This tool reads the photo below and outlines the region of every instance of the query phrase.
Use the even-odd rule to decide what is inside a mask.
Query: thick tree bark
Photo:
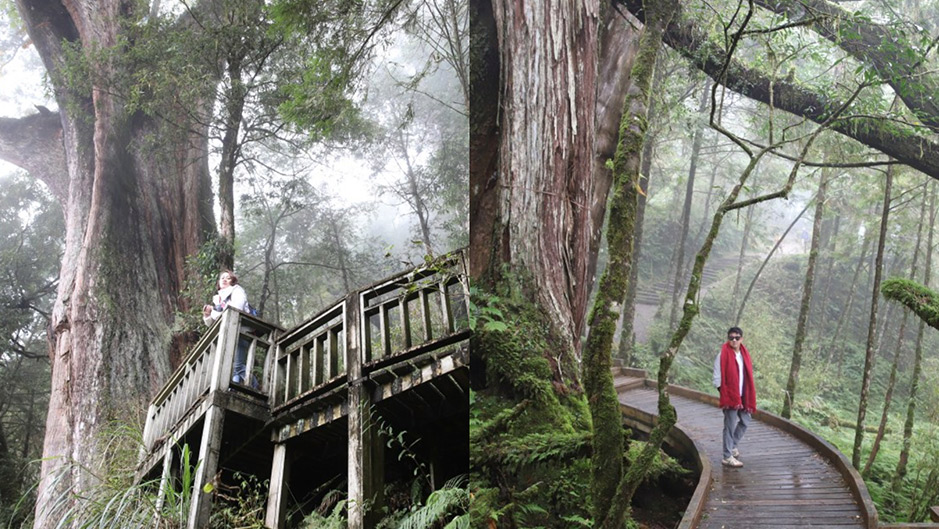
[[[484,85],[470,95],[482,108],[472,105],[474,132],[471,174],[471,207],[474,214],[472,242],[488,248],[472,262],[475,277],[497,278],[503,263],[530,280],[534,300],[544,309],[559,339],[559,350],[554,352],[568,368],[574,366],[572,353],[578,350],[591,280],[588,263],[595,253],[598,228],[591,215],[594,204],[594,140],[597,136],[596,112],[598,71],[597,36],[600,9],[597,1],[558,5],[548,1],[524,4],[496,0],[492,4],[498,50],[481,51],[481,75],[502,75],[496,93]]]
[[[796,391],[801,364],[803,344],[806,336],[808,317],[812,300],[812,294],[815,278],[815,269],[820,243],[821,225],[823,220],[830,171],[824,168],[821,172],[819,188],[816,198],[815,217],[813,223],[813,230],[799,314],[797,318],[797,326],[788,381],[782,411],[782,417],[790,419]]]
[[[865,361],[859,403],[859,407],[855,438],[852,455],[852,463],[855,468],[860,470],[861,451],[864,431],[864,422],[866,415],[874,360],[875,340],[875,335],[883,258],[890,207],[890,202],[893,179],[893,169],[891,165],[887,170],[884,193],[884,200],[881,218],[880,232],[874,268],[873,290],[869,322]]]
[[[842,102],[812,91],[800,85],[773,78],[760,71],[731,60],[724,79],[714,79],[718,82],[725,82],[727,88],[750,98],[798,116],[802,116],[818,123],[824,122],[834,110],[842,106]],[[831,123],[830,128],[925,173],[933,178],[939,179],[939,143],[930,138],[919,134],[912,128],[878,119],[857,117],[849,120],[841,120]],[[710,44],[705,34],[690,17],[679,16],[675,17],[666,31],[665,42],[690,60],[699,69],[713,78],[719,75],[726,60],[724,53]],[[624,4],[636,17],[642,18],[641,0],[624,0]],[[772,102],[770,96],[772,86]]]
[[[48,72],[60,109],[60,136],[43,151],[21,151],[22,164],[45,181],[56,177],[68,185],[63,195],[60,183],[49,186],[64,203],[66,230],[58,292],[52,316],[52,382],[35,525],[42,529],[60,522],[51,508],[70,491],[81,491],[95,483],[87,469],[99,468],[108,455],[107,442],[101,435],[111,420],[130,421],[144,411],[149,397],[169,373],[171,348],[172,330],[175,310],[187,307],[176,297],[183,284],[185,257],[197,251],[207,232],[214,230],[208,174],[206,130],[186,128],[164,137],[158,154],[147,148],[145,139],[159,134],[159,124],[139,114],[129,114],[108,84],[117,82],[119,71],[105,61],[93,65],[92,90],[86,93],[63,83],[64,43],[97,49],[114,47],[122,31],[119,19],[134,11],[130,4],[118,1],[49,3],[21,0],[16,4]],[[64,160],[65,171],[54,175],[44,174],[42,159]],[[168,108],[166,113],[184,121],[187,111]],[[61,164],[53,161],[48,171]],[[170,161],[162,156],[172,152]]]

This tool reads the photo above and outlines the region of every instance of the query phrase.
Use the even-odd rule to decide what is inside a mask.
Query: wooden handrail
[[[245,390],[252,389],[266,397],[273,414],[323,392],[328,392],[345,383],[346,372],[353,359],[364,367],[363,374],[397,360],[407,360],[429,348],[448,344],[457,339],[465,339],[469,332],[469,298],[466,249],[442,257],[427,265],[400,273],[353,292],[289,331],[229,307],[188,353],[149,406],[144,436],[146,450],[176,424],[206,392],[227,390],[230,384],[233,360],[239,341],[248,343]],[[344,335],[347,329],[359,329],[361,338],[354,350],[346,350]],[[255,386],[252,374],[261,350],[267,350],[263,373]],[[373,348],[373,320],[377,331],[377,345]],[[347,306],[361,307],[352,313]]]

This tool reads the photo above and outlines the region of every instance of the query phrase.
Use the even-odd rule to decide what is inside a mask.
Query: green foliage
[[[232,485],[221,484],[216,490],[216,495],[210,520],[210,527],[224,529],[236,527],[247,529],[265,529],[264,519],[267,505],[268,481],[260,482],[256,476],[235,472],[233,477],[236,483]]]
[[[300,529],[345,529],[347,525],[346,515],[347,499],[341,499],[342,493],[338,491],[332,491],[325,496],[318,509],[305,517]]]
[[[181,294],[184,299],[188,301],[189,310],[185,312],[178,312],[176,320],[176,332],[201,331],[204,326],[202,319],[202,308],[204,304],[209,302],[217,289],[217,280],[220,270],[220,260],[222,255],[232,250],[228,242],[217,236],[208,238],[196,254],[186,257],[186,282]]]

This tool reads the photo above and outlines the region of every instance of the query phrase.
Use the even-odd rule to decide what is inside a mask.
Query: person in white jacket
[[[203,319],[206,325],[210,325],[220,317],[225,309],[230,306],[243,311],[247,311],[248,304],[247,295],[243,287],[238,284],[237,276],[232,271],[224,270],[219,275],[217,293],[213,296],[212,304],[206,304],[203,308]],[[234,361],[232,382],[239,384],[247,384],[246,366],[248,342],[240,338],[238,344]]]

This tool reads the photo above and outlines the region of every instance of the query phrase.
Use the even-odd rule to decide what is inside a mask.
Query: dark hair
[[[738,327],[735,326],[730,328],[727,332],[728,335],[735,332],[741,336],[743,336],[743,331]]]

